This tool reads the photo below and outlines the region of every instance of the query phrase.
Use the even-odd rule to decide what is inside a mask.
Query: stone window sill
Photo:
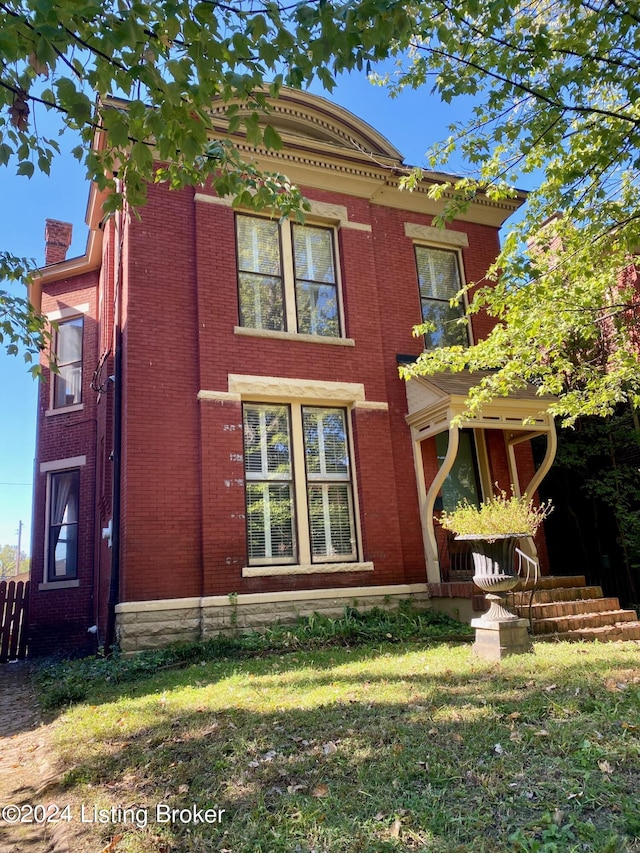
[[[76,579],[71,580],[61,581],[53,581],[41,583],[37,586],[39,591],[50,590],[55,590],[75,588],[80,587],[80,581]]]
[[[351,338],[333,337],[282,331],[276,331],[236,326],[234,329],[234,334],[239,336],[258,337],[262,338],[295,341],[309,343],[349,347],[355,347],[355,340]]]
[[[242,578],[294,575],[327,574],[370,571],[374,570],[374,562],[348,562],[344,563],[327,563],[277,566],[256,566],[242,567]]]
[[[45,411],[45,417],[49,417],[61,414],[74,413],[72,412],[82,411],[84,407],[84,403],[81,403],[72,405],[53,409],[49,409]]]

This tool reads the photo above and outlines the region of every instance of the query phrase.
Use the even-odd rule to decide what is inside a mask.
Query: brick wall
[[[341,228],[337,234],[346,334],[356,345],[346,346],[234,334],[239,323],[234,212],[227,206],[194,201],[194,191],[171,192],[163,185],[149,187],[149,201],[138,218],[127,220],[123,245],[123,407],[121,581],[121,602],[223,595],[421,583],[427,579],[404,383],[397,375],[397,354],[419,354],[422,343],[411,335],[412,326],[420,321],[420,305],[413,241],[404,235],[404,222],[431,225],[431,217],[368,203],[363,199],[306,187],[309,199],[346,206],[350,222],[369,225],[371,229]],[[374,563],[375,571],[241,578],[247,562],[241,405],[236,400],[198,400],[198,390],[227,392],[229,373],[363,384],[367,401],[388,404],[388,409],[355,408],[351,415],[354,467],[363,560]],[[41,648],[46,646],[48,619],[61,609],[76,643],[97,614],[103,632],[112,554],[99,534],[111,517],[113,389],[106,382],[113,369],[114,228],[111,220],[106,227],[102,275],[82,276],[46,288],[43,305],[45,312],[64,298],[92,304],[85,328],[85,384],[101,358],[103,393],[87,395],[83,411],[47,418],[40,411],[40,461],[84,453],[88,459],[80,479],[83,498],[81,584],[77,590],[34,591],[34,630]],[[467,234],[470,247],[462,252],[467,280],[480,280],[499,249],[496,228],[458,222],[454,228]],[[43,566],[45,477],[37,478],[35,568]],[[506,457],[502,436],[491,436],[492,477],[505,483]],[[489,318],[480,316],[473,319],[475,337],[488,333]],[[46,409],[47,382],[41,390],[41,410]],[[427,475],[435,463],[425,448]],[[525,468],[530,464],[524,448],[518,450]]]
[[[411,301],[417,315],[408,320],[398,312],[390,344],[382,338],[388,319],[380,307],[382,292],[378,281],[375,223],[371,208],[362,200],[308,189],[309,198],[347,205],[350,221],[372,223],[373,231],[342,229],[339,246],[347,337],[355,339],[355,348],[234,335],[238,314],[234,213],[229,207],[194,202],[191,192],[173,193],[160,186],[150,190],[150,203],[142,212],[142,222],[131,222],[127,253],[125,496],[123,507],[123,601],[196,595],[352,585],[423,581],[425,569],[410,441],[404,418],[406,407],[403,383],[397,378],[395,352],[417,347],[409,332],[419,314],[412,244],[404,238],[404,270],[411,270]],[[362,574],[316,575],[242,579],[240,570],[247,564],[240,405],[196,400],[198,390],[227,391],[229,373],[281,376],[289,378],[364,383],[367,400],[385,402],[391,395],[389,412],[356,410],[352,418],[355,462],[364,560],[373,560],[376,570],[363,581]],[[401,211],[392,214],[397,228],[403,228]],[[394,288],[401,292],[407,284],[396,276]],[[394,466],[402,459],[400,477]]]
[[[37,433],[32,544],[32,577],[30,611],[30,653],[47,654],[63,649],[85,647],[89,640],[87,629],[94,624],[93,603],[94,563],[93,559],[96,413],[95,395],[88,389],[97,360],[96,288],[97,274],[89,273],[48,286],[43,294],[42,310],[44,314],[86,304],[90,307],[84,315],[83,347],[82,408],[73,411],[51,410],[51,376],[48,366],[48,354],[43,355],[43,379],[39,388]],[[86,464],[80,468],[80,507],[78,527],[78,586],[74,588],[40,588],[44,579],[47,523],[46,510],[47,473],[40,473],[40,464],[86,455]]]
[[[95,575],[94,590],[94,606],[101,642],[105,637],[112,559],[112,553],[107,541],[102,536],[102,530],[107,527],[112,517],[113,459],[113,416],[114,386],[110,379],[115,371],[114,356],[115,345],[113,334],[114,295],[115,231],[114,221],[111,217],[105,224],[104,233],[103,257],[98,290],[99,350],[98,356],[102,367],[96,381],[101,390],[96,396],[96,474],[94,556]]]
[[[396,354],[418,354],[422,343],[411,336],[412,325],[421,319],[413,241],[404,235],[404,221],[431,226],[431,218],[369,203],[364,199],[302,187],[311,200],[345,205],[350,221],[370,225],[372,231],[340,228],[338,241],[346,335],[356,342],[350,347],[233,334],[239,323],[234,212],[226,206],[195,201],[191,191],[173,193],[161,186],[152,188],[140,222],[131,220],[127,241],[126,340],[122,600],[301,589],[357,584],[415,583],[425,580],[425,564],[404,385],[397,375]],[[353,410],[353,448],[359,503],[363,558],[375,563],[375,571],[365,576],[348,574],[242,578],[240,569],[247,564],[240,405],[233,401],[196,400],[198,390],[227,391],[229,372],[299,379],[363,383],[367,400],[388,403],[388,411]],[[467,278],[481,278],[498,251],[497,229],[463,222],[455,227],[468,235],[470,248],[463,252]]]
[[[149,187],[149,203],[140,211],[141,219],[130,218],[123,262],[126,271],[124,297],[126,308],[123,315],[123,408],[121,568],[121,595],[123,600],[199,595],[202,587],[199,449],[200,436],[196,396],[199,388],[199,365],[194,232],[192,190],[173,193],[164,187]]]

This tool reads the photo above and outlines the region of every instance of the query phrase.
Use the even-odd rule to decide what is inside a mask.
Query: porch
[[[413,454],[419,500],[428,583],[434,592],[445,585],[460,585],[457,590],[473,600],[475,595],[471,579],[473,571],[468,548],[448,534],[438,523],[438,517],[444,512],[452,510],[460,500],[478,503],[490,497],[498,489],[534,497],[537,489],[552,465],[557,445],[555,426],[547,407],[553,398],[538,395],[536,388],[528,385],[504,398],[496,399],[485,405],[480,415],[471,419],[465,415],[467,395],[471,387],[478,384],[486,374],[462,372],[411,378],[406,384],[408,411],[406,420],[411,430]],[[543,532],[535,540],[527,539],[519,543],[524,557],[539,560],[545,572],[549,571]],[[538,468],[534,465],[530,442],[539,435],[547,438],[544,457]]]

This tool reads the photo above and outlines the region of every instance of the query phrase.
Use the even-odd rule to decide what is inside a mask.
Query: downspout
[[[122,210],[117,210],[115,216],[114,298],[114,384],[113,435],[112,506],[111,567],[105,645],[105,655],[111,655],[115,639],[116,607],[119,601],[120,581],[120,541],[121,519],[121,458],[122,436],[122,321],[121,269],[122,265]],[[122,191],[118,180],[116,190]]]

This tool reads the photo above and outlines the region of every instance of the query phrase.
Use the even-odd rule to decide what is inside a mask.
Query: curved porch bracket
[[[457,454],[459,441],[459,428],[455,425],[450,425],[448,432],[449,437],[447,451],[443,462],[430,486],[426,496],[424,508],[428,550],[428,560],[430,567],[437,567],[438,576],[439,574],[438,549],[434,526],[434,509],[437,496],[445,480],[452,468]]]
[[[555,458],[557,447],[557,435],[553,419],[549,416],[550,430],[546,431],[547,441],[546,451],[543,461],[526,488],[524,493],[528,496],[532,496],[548,472]]]

